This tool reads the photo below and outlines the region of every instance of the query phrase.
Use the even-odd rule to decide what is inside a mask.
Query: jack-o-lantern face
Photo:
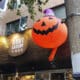
[[[64,44],[65,39],[66,41],[67,35],[67,29],[65,24],[64,23],[60,23],[60,21],[55,17],[49,16],[45,16],[47,17],[44,17],[36,22],[34,23],[33,27],[32,36],[34,41],[40,46],[46,48],[54,48],[60,46],[63,42]]]
[[[39,34],[46,35],[51,32],[53,32],[56,28],[57,30],[58,24],[58,23],[55,17],[54,20],[54,24],[53,21],[53,17],[45,17],[42,19],[37,21],[35,25],[34,23],[34,28],[32,29],[36,32],[35,33]],[[46,20],[46,21],[45,22],[45,20]]]

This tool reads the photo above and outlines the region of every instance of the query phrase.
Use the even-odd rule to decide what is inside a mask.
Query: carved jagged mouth
[[[34,28],[33,27],[33,31],[37,34],[47,35],[49,32],[52,32],[58,28],[58,23],[55,25],[51,28],[50,28],[47,30],[45,31],[44,29],[43,31],[37,30]]]

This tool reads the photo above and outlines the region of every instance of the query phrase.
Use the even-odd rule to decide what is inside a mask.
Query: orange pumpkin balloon
[[[67,32],[68,34],[67,29],[67,28],[65,24],[60,22],[59,19],[53,16],[46,16],[36,22],[34,23],[32,33],[32,37],[34,42],[38,45],[44,48],[53,48],[53,50],[49,57],[49,61],[52,61],[53,60],[58,47],[64,43],[67,37]]]

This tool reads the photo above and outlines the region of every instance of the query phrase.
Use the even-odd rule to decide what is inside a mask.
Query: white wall
[[[21,17],[16,15],[16,10],[14,10],[12,11],[7,9],[6,12],[2,13],[0,13],[0,17],[1,17],[0,20],[1,21],[0,26],[0,30],[3,29],[3,33],[2,35],[6,34],[5,33],[6,25],[6,23],[17,19]],[[28,12],[27,7],[26,7],[23,5],[20,10],[21,10],[22,16],[28,16],[28,20],[27,23],[28,27],[32,27],[32,26],[35,21],[31,20],[30,17],[29,13]],[[63,4],[64,2],[64,0],[49,0],[49,1],[46,5],[42,6],[43,8],[43,10],[47,8],[49,8],[53,7],[57,5]],[[41,13],[37,10],[37,6],[35,5],[36,6],[35,9],[35,10],[37,13],[35,16],[35,20],[37,20],[43,16],[43,13]],[[2,15],[3,16],[1,16],[1,15]],[[5,28],[3,28],[3,27],[4,27]]]

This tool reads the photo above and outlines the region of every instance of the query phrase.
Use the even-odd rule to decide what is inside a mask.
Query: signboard
[[[9,37],[9,53],[10,55],[15,57],[20,55],[24,53],[27,48],[27,41],[24,36],[21,36],[23,35],[16,33],[18,34],[14,34]]]

